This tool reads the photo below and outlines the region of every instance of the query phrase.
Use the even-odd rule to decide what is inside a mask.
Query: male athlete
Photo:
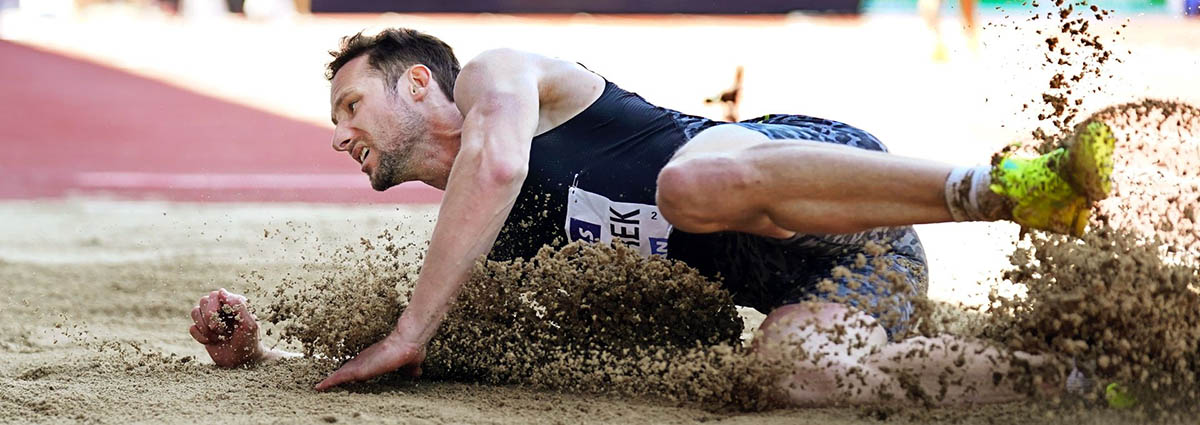
[[[391,29],[378,34],[347,37],[329,65],[334,150],[349,153],[377,191],[414,179],[446,191],[429,248],[412,297],[393,332],[316,385],[317,391],[403,369],[417,376],[428,344],[459,293],[475,261],[486,254],[498,260],[532,255],[543,245],[577,240],[626,242],[647,255],[658,254],[681,260],[709,275],[720,274],[736,302],[768,313],[756,343],[759,355],[781,357],[791,341],[810,354],[780,385],[795,404],[870,403],[888,397],[902,398],[906,391],[888,370],[917,370],[927,394],[938,391],[938,373],[952,365],[966,372],[961,385],[950,389],[944,401],[1000,401],[1020,397],[1007,386],[992,386],[993,372],[1009,367],[986,360],[1003,354],[981,343],[950,336],[889,341],[908,322],[912,294],[925,292],[925,256],[911,224],[979,220],[1013,220],[1028,227],[1078,235],[1084,231],[1091,203],[1107,195],[1113,139],[1102,123],[1081,127],[1072,146],[1032,160],[1005,159],[996,167],[959,167],[887,154],[884,145],[870,134],[840,122],[795,115],[770,115],[736,123],[718,122],[657,107],[575,63],[509,49],[486,51],[461,68],[450,47],[437,38],[409,29]],[[245,298],[220,290],[203,297],[192,313],[195,324],[190,331],[220,366],[233,366],[288,355],[262,347]],[[853,276],[881,273],[858,258],[884,257],[891,276],[900,276],[903,291]],[[880,392],[838,393],[837,380],[851,371]],[[242,311],[240,326],[225,327],[214,314],[223,307]],[[844,329],[845,337],[831,337],[812,324]],[[892,247],[887,253],[864,249],[869,240]],[[817,283],[829,278],[838,286],[831,292],[817,291]],[[902,355],[916,347],[928,352],[928,359]],[[890,311],[869,311],[876,305],[892,305]],[[830,274],[835,265],[855,273]]]

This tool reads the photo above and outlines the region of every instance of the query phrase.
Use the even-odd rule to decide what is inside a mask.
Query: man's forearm
[[[443,215],[450,215],[445,222],[440,218],[425,262],[408,306],[398,324],[398,329],[402,334],[410,336],[412,341],[423,345],[432,337],[467,280],[476,260],[487,254],[512,206],[511,202],[494,209],[480,223],[462,219],[476,218],[458,215],[450,205],[443,206]],[[443,230],[443,238],[438,238],[438,230]]]
[[[423,345],[431,338],[466,282],[475,262],[489,252],[512,207],[524,176],[523,170],[515,175],[494,172],[496,165],[486,163],[481,151],[462,151],[447,185],[446,195],[440,210],[428,253],[409,304],[397,325],[397,330],[409,340]]]
[[[397,325],[397,332],[408,342],[423,345],[431,338],[460,291],[476,261],[489,252],[510,212],[527,173],[530,145],[538,124],[539,98],[537,79],[527,72],[503,72],[503,67],[487,72],[488,67],[472,61],[459,76],[464,83],[455,88],[460,107],[465,107],[459,147],[447,180],[444,197],[427,255],[408,307]]]

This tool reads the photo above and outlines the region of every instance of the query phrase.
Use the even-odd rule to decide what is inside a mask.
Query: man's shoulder
[[[506,47],[504,48],[496,48],[485,50],[468,61],[465,66],[476,65],[493,65],[513,63],[522,63],[540,60],[543,56],[536,53]]]
[[[526,51],[509,48],[499,48],[484,51],[464,65],[463,71],[456,83],[456,91],[494,90],[507,84],[508,79],[531,79],[536,82],[539,111],[538,135],[557,126],[586,109],[602,94],[605,87],[605,80],[578,63]]]
[[[532,52],[509,48],[495,48],[483,51],[465,63],[459,77],[459,82],[472,79],[473,74],[486,74],[493,77],[505,76],[506,77],[541,76],[553,73],[569,62]]]
[[[461,85],[467,85],[467,89],[489,89],[508,80],[531,79],[537,83],[541,100],[546,101],[562,95],[579,96],[576,92],[593,93],[595,87],[603,88],[604,79],[577,63],[532,52],[508,48],[497,48],[484,51],[467,62],[463,67],[456,81],[456,90]]]

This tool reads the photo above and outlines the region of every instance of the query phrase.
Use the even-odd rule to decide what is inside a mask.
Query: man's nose
[[[351,142],[350,132],[339,125],[335,130],[332,139],[332,146],[335,151],[346,151],[349,149]]]

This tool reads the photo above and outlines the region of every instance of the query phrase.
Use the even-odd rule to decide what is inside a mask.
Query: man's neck
[[[438,189],[445,190],[450,171],[461,144],[461,137],[463,118],[455,103],[449,102],[432,109],[429,118],[429,132],[431,151],[425,156],[427,163],[425,169],[433,172],[421,179],[425,183]]]

